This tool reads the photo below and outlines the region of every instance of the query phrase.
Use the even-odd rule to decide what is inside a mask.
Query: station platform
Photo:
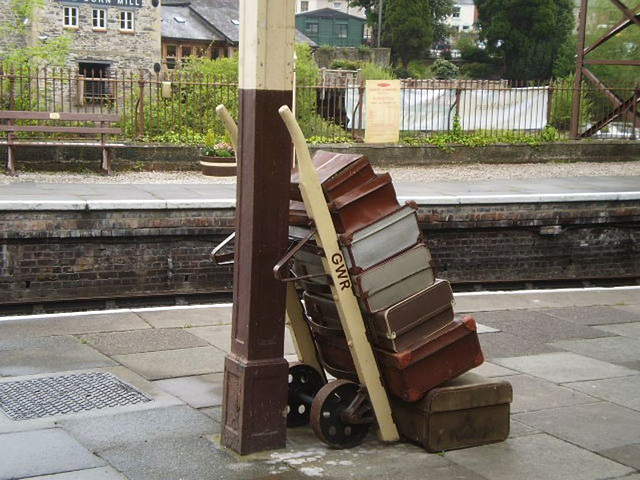
[[[235,206],[235,184],[226,183],[202,184],[94,184],[72,183],[13,183],[0,187],[0,211],[21,210],[104,210],[116,208],[136,209],[189,208],[227,208]],[[592,177],[578,177],[467,182],[393,182],[400,201],[413,200],[420,204],[430,204],[451,205],[477,203],[564,202],[592,200],[640,200],[640,176],[596,176]]]
[[[0,317],[0,479],[95,480],[191,480],[218,479],[307,480],[311,478],[374,480],[416,478],[432,480],[555,480],[640,479],[640,286],[546,291],[456,293],[455,312],[472,314],[480,325],[480,341],[487,361],[474,371],[511,382],[514,391],[509,439],[502,443],[432,454],[408,442],[382,444],[371,432],[362,445],[348,450],[332,450],[320,442],[308,426],[288,430],[285,448],[241,457],[220,446],[223,362],[230,345],[231,307],[227,304]],[[74,392],[74,379],[91,374],[96,391]],[[56,399],[50,389],[66,381],[67,395]],[[285,341],[286,359],[296,361],[290,340]],[[48,406],[33,410],[34,395]],[[91,401],[94,395],[105,402]]]

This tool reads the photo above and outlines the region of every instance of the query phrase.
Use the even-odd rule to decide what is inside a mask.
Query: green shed
[[[296,28],[310,39],[319,45],[327,45],[343,47],[356,47],[361,45],[364,40],[365,19],[336,10],[329,8],[314,10],[296,14]]]

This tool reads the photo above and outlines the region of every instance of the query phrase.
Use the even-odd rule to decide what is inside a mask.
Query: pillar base
[[[254,361],[248,361],[229,353],[225,360],[223,404],[221,424],[221,444],[242,455],[267,450],[283,448],[286,446],[286,411],[288,387],[288,363],[282,358]]]

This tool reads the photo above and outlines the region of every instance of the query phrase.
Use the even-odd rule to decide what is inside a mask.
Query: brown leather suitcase
[[[418,224],[416,212],[417,204],[409,203],[399,209],[369,225],[356,231],[340,234],[338,238],[345,260],[347,267],[352,274],[356,274],[379,263],[392,256],[415,245],[423,240],[423,236]]]
[[[361,229],[377,221],[383,217],[397,210],[400,206],[397,200],[395,191],[389,173],[376,176],[361,184],[344,194],[329,202],[328,205],[336,232],[340,233],[351,232]]]
[[[310,224],[310,220],[307,213],[303,202],[291,200],[289,206],[289,225],[305,226]]]
[[[453,294],[449,282],[445,280],[437,280],[434,284],[390,307],[385,310],[374,313],[369,319],[371,330],[374,334],[373,342],[378,346],[396,352],[407,349],[420,342],[425,338],[436,333],[451,323],[454,319],[453,304]]]
[[[316,323],[333,328],[342,328],[341,321],[338,312],[336,304],[329,294],[329,296],[325,296],[306,291],[303,294],[303,301],[306,313],[315,320]]]
[[[322,258],[317,254],[310,251],[301,249],[293,256],[293,272],[296,277],[302,277],[295,281],[305,290],[322,294],[331,294],[331,286],[332,282],[330,276],[326,274],[322,262]]]
[[[375,176],[369,160],[361,154],[347,154],[330,152],[319,150],[314,154],[312,161],[327,201],[334,199]],[[295,167],[291,174],[290,198],[301,201],[302,197],[299,185],[299,172]]]
[[[359,299],[362,312],[371,313],[386,309],[434,283],[435,279],[430,252],[424,243],[420,243],[352,277],[354,292]]]
[[[431,389],[481,364],[484,359],[479,343],[475,321],[471,316],[465,315],[458,319],[454,319],[447,327],[426,338],[419,344],[410,349],[395,353],[375,347],[374,351],[379,363],[388,391],[394,395],[408,402],[414,402],[419,400]]]
[[[321,363],[326,371],[335,377],[357,381],[357,374],[341,323],[335,302],[330,298],[306,292],[303,295],[307,317],[307,321],[317,348]]]
[[[418,402],[410,403],[391,397],[392,410],[397,427],[402,436],[420,444],[431,453],[483,445],[503,441],[508,437],[510,428],[510,404],[513,396],[511,384],[503,380],[486,378],[472,372],[468,372],[429,391],[423,399]]]

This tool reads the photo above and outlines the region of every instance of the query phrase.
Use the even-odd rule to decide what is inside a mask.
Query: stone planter
[[[225,176],[235,176],[237,173],[237,163],[235,157],[224,157],[202,156],[201,155],[200,160],[201,171],[203,175],[210,176],[216,176],[220,177]]]

